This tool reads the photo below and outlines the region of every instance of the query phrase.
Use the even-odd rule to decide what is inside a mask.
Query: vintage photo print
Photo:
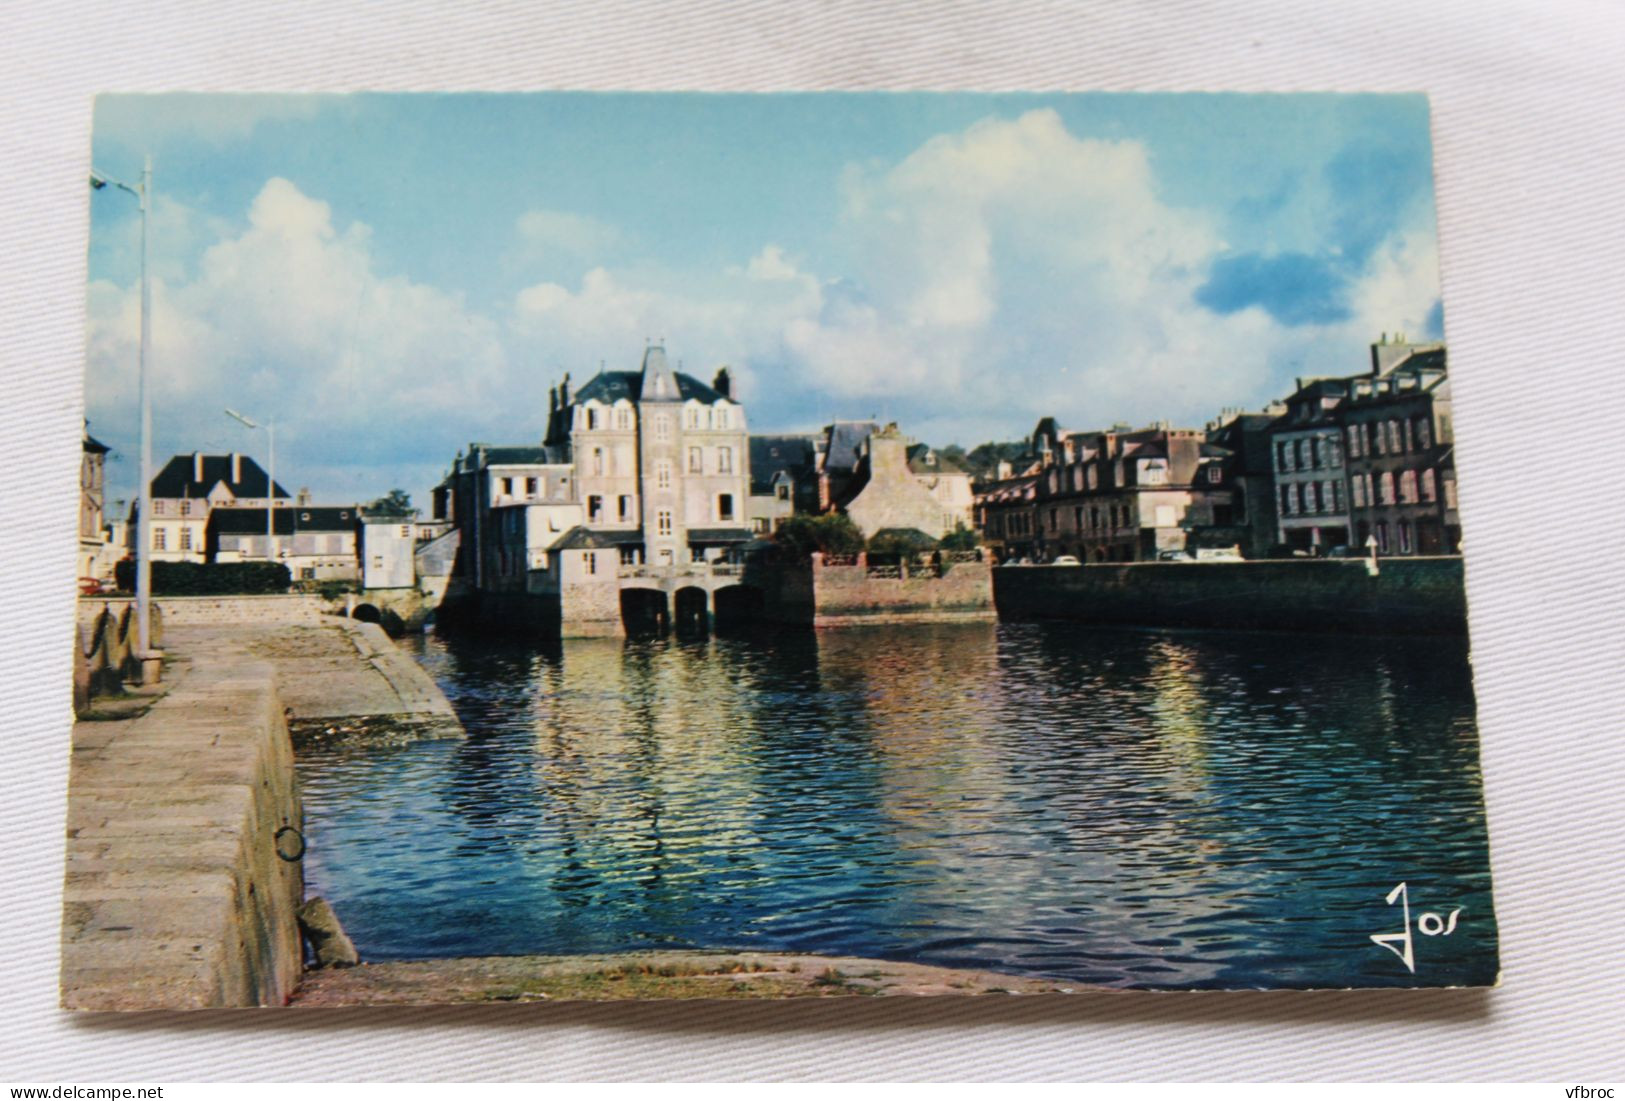
[[[107,95],[94,118],[73,732],[62,944],[61,1002],[83,1010],[623,999],[726,999],[1494,985],[1500,972],[1474,706],[1427,100],[1419,95],[542,93],[426,95]]]

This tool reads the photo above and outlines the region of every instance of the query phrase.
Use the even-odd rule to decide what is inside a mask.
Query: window
[[[588,518],[589,522],[597,522],[602,519],[603,507],[603,497],[599,495],[592,495],[588,497]]]
[[[596,552],[587,552],[584,556],[587,574],[596,574],[598,565]]]
[[[192,515],[192,510],[193,502],[188,499],[181,502],[181,515],[186,516]]]
[[[180,549],[184,551],[191,550],[193,545],[193,529],[189,526],[182,526],[180,530]]]
[[[715,427],[719,429],[725,429],[730,427],[731,418],[729,410],[726,406],[718,405],[715,410]]]
[[[789,484],[781,482],[775,488],[775,495],[777,500],[784,501],[790,500],[790,488]]]
[[[1318,468],[1322,465],[1321,443],[1318,437],[1309,439],[1309,447],[1311,463],[1312,466]]]
[[[162,528],[155,528],[153,531],[153,549],[159,551],[166,550],[166,530]]]
[[[1389,438],[1389,448],[1392,453],[1400,453],[1404,450],[1402,433],[1399,422],[1391,420],[1386,422],[1386,426]]]
[[[685,412],[685,426],[690,429],[696,429],[700,427],[700,412],[698,408],[694,407],[689,407]]]
[[[1342,459],[1340,437],[1336,436],[1330,436],[1325,439],[1324,443],[1326,458],[1326,466],[1333,468],[1342,466]]]
[[[1422,471],[1420,478],[1420,495],[1422,501],[1430,503],[1437,501],[1436,475],[1432,468]]]
[[[1058,530],[1058,508],[1050,507],[1048,516],[1049,522],[1049,529],[1052,533]]]
[[[733,473],[733,448],[724,446],[718,448],[718,469],[720,473]]]
[[[1395,496],[1394,480],[1392,472],[1385,472],[1381,474],[1377,488],[1377,504],[1394,504]]]
[[[732,494],[719,494],[717,501],[717,509],[718,519],[724,521],[734,520],[734,498]]]
[[[1144,463],[1142,468],[1145,476],[1146,484],[1153,485],[1162,485],[1167,483],[1167,464],[1159,460],[1153,460]]]
[[[592,454],[592,466],[593,474],[602,476],[605,472],[605,456],[603,448],[594,448]]]
[[[589,430],[595,430],[599,428],[599,412],[597,408],[589,406],[586,411],[586,425]]]
[[[153,513],[155,516],[166,514],[167,502],[161,499],[153,499]]]
[[[637,549],[632,546],[622,546],[619,551],[620,563],[626,566],[635,565],[637,558]]]
[[[633,498],[629,495],[621,495],[618,499],[618,517],[622,522],[632,519],[633,502]]]
[[[500,491],[502,496],[511,496],[513,492],[513,479],[510,477],[504,477],[500,479]]]
[[[1282,486],[1280,491],[1281,499],[1281,510],[1283,515],[1293,515],[1293,498],[1291,486]]]
[[[1410,504],[1416,503],[1418,499],[1416,471],[1406,470],[1401,473],[1399,481],[1399,499],[1401,503]]]
[[[1407,452],[1415,449],[1413,429],[1412,422],[1408,419],[1403,422],[1404,440],[1404,447]]]
[[[1207,479],[1210,484],[1217,484],[1223,481],[1223,470],[1218,464],[1210,464],[1207,468]]]
[[[670,440],[671,420],[669,415],[663,413],[656,416],[655,421],[655,431],[656,439],[660,441]]]
[[[1084,526],[1084,521],[1083,517],[1084,511],[1082,507],[1075,507],[1073,511],[1074,528],[1077,530],[1082,530]]]
[[[1364,453],[1363,444],[1363,431],[1360,425],[1353,425],[1348,428],[1348,448],[1350,457],[1361,457]]]
[[[1337,482],[1330,482],[1326,484],[1330,491],[1330,498],[1332,511],[1339,513],[1344,512],[1341,489],[1341,483]]]
[[[632,419],[630,410],[624,407],[616,409],[615,416],[615,425],[617,429],[626,430],[631,428]]]
[[[1290,443],[1280,441],[1277,445],[1277,468],[1284,471],[1293,469],[1292,455],[1293,454]]]
[[[1429,422],[1425,417],[1416,421],[1416,437],[1419,448],[1426,449],[1431,447],[1431,432]]]
[[[662,459],[655,462],[656,486],[660,489],[669,489],[671,485],[671,464],[669,460]]]
[[[673,532],[673,515],[670,509],[662,509],[657,512],[657,533],[662,536],[670,536]]]
[[[1443,480],[1443,487],[1445,504],[1447,509],[1454,510],[1458,508],[1457,499],[1457,489],[1455,480],[1451,478],[1447,478]]]
[[[688,472],[697,474],[703,472],[703,449],[697,446],[688,448]]]
[[[315,580],[315,567],[300,567],[300,580]]]
[[[1297,506],[1297,513],[1302,514],[1308,514],[1312,509],[1312,501],[1308,484],[1300,483],[1296,486]]]
[[[1372,444],[1370,453],[1381,456],[1387,454],[1385,435],[1383,431],[1381,422],[1372,422],[1365,426],[1371,434],[1368,442]]]
[[[526,496],[535,497],[539,495],[539,479],[536,477],[527,477],[525,481],[526,487]]]
[[[1397,526],[1399,552],[1403,554],[1409,554],[1412,548],[1411,527],[1410,522],[1402,521]]]
[[[1308,468],[1310,465],[1307,443],[1310,442],[1299,438],[1295,445],[1295,465],[1300,468]]]
[[[1382,553],[1387,553],[1389,549],[1388,534],[1388,528],[1386,523],[1379,521],[1375,526],[1375,535],[1378,545],[1378,550]]]
[[[1098,468],[1092,463],[1087,469],[1087,485],[1090,490],[1097,488],[1098,484]]]

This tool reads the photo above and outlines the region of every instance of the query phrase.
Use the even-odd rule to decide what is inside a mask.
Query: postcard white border
[[[0,831],[7,848],[0,904],[0,1074],[13,1081],[696,1078],[1473,1079],[1590,1081],[1617,1068],[1617,1023],[1625,998],[1620,960],[1598,951],[1625,941],[1618,887],[1625,869],[1625,800],[1620,800],[1622,543],[1614,442],[1625,438],[1625,187],[1625,131],[1617,123],[1625,91],[1625,13],[1613,6],[1375,0],[1344,6],[1305,0],[1145,5],[771,3],[360,4],[28,3],[0,18],[8,59],[1,67],[0,337],[5,614],[0,620],[5,702],[0,730]],[[81,373],[89,113],[95,90],[538,89],[552,87],[677,89],[889,88],[1429,91],[1432,101],[1447,331],[1454,368],[1472,622],[1506,987],[1498,992],[1168,995],[828,1004],[674,1004],[282,1015],[264,1012],[84,1021],[55,1010],[68,706],[68,638]]]

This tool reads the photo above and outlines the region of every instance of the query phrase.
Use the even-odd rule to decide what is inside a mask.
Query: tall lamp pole
[[[148,370],[151,343],[150,220],[152,192],[152,157],[148,153],[144,159],[141,183],[134,187],[93,170],[90,176],[91,188],[99,191],[110,185],[134,195],[139,201],[141,230],[140,283],[140,326],[138,380],[140,415],[140,473],[136,543],[136,584],[138,639],[140,659],[150,658],[151,533],[152,423]]]
[[[268,435],[269,463],[267,493],[267,562],[276,561],[276,550],[274,526],[275,479],[274,423],[268,422],[262,426],[250,418],[228,407],[224,412],[250,429],[264,428]]]

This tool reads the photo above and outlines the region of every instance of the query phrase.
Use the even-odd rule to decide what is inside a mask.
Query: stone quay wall
[[[297,913],[304,892],[301,865],[278,857],[278,833],[286,826],[302,829],[302,810],[286,723],[271,664],[261,661],[200,661],[180,672],[169,693],[140,718],[123,722],[81,722],[74,727],[70,780],[61,980],[63,1007],[89,1010],[174,1009],[285,1004],[297,987],[303,967]],[[283,832],[282,846],[297,851],[294,834]]]
[[[1060,619],[1104,625],[1413,634],[1465,634],[1466,604],[1461,557],[1381,558],[1374,573],[1365,559],[1312,559],[1110,564],[1075,566],[1002,566],[993,570],[993,592],[1001,619]]]
[[[775,622],[830,627],[866,624],[990,620],[995,619],[991,565],[985,560],[946,563],[941,574],[917,566],[898,568],[890,558],[878,560],[872,569],[868,555],[862,553],[832,565],[816,553],[808,563],[768,563],[746,569],[744,581],[762,590],[764,617]]]

